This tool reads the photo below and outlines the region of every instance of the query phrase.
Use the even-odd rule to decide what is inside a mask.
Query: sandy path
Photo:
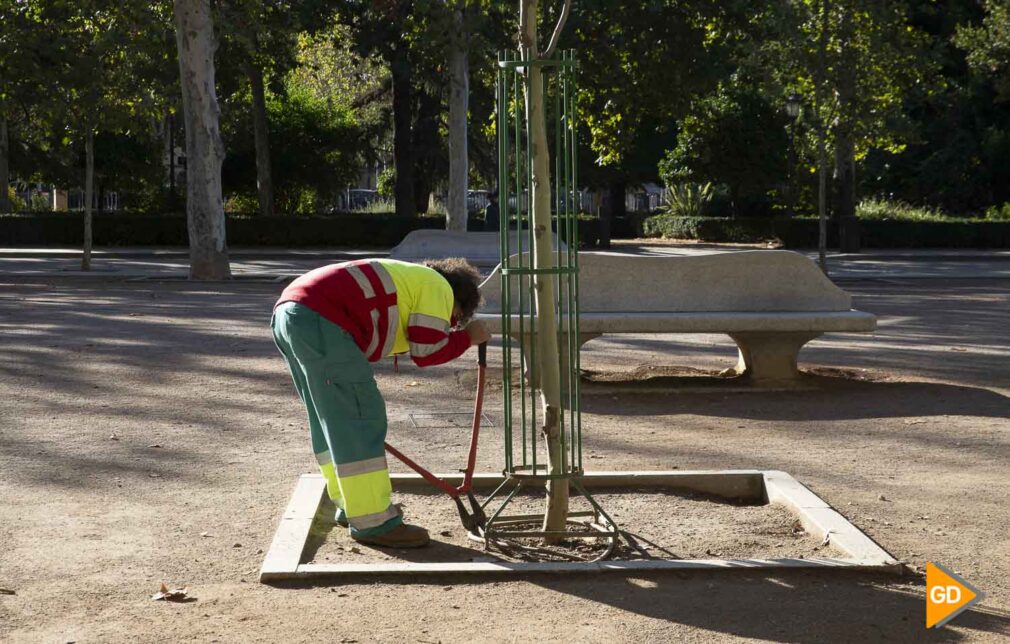
[[[775,468],[787,470],[836,506],[898,557],[919,568],[934,560],[952,568],[990,594],[982,610],[963,616],[941,633],[925,633],[922,581],[841,574],[696,574],[485,581],[273,588],[257,584],[254,576],[297,475],[312,470],[301,410],[265,328],[276,285],[246,284],[217,287],[40,280],[0,283],[0,585],[17,593],[0,596],[0,638],[12,641],[456,641],[711,641],[714,637],[820,642],[930,639],[997,641],[1010,635],[1010,355],[1005,282],[850,283],[859,307],[883,316],[876,337],[836,335],[814,343],[802,356],[805,364],[866,372],[823,372],[803,391],[741,392],[673,378],[666,393],[607,386],[586,387],[587,462],[595,469]],[[439,467],[456,467],[453,451],[463,442],[460,430],[415,430],[406,419],[410,411],[467,410],[472,391],[468,362],[428,370],[379,368],[380,386],[389,398],[391,432],[404,449]],[[586,367],[610,372],[636,365],[725,367],[733,347],[724,337],[632,336],[594,340],[586,349]],[[197,601],[178,605],[148,601],[160,582],[189,585]],[[495,435],[487,432],[479,468],[498,469]]]

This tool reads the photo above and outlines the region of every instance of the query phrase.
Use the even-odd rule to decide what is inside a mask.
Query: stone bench
[[[469,232],[423,229],[409,232],[401,242],[390,251],[389,258],[412,262],[420,262],[426,259],[439,259],[451,257],[463,257],[475,266],[487,269],[497,266],[500,261],[501,252],[498,232]],[[527,231],[517,237],[515,230],[510,233],[510,248],[525,251],[528,245]],[[561,249],[566,251],[566,246],[562,242]]]
[[[798,379],[797,359],[800,349],[811,340],[827,332],[872,332],[876,327],[875,315],[851,309],[851,296],[831,282],[808,257],[790,251],[761,250],[685,256],[646,257],[597,253],[579,253],[580,345],[600,335],[614,333],[726,333],[736,342],[740,354],[734,372],[757,383],[772,383]],[[478,317],[496,333],[501,333],[501,278],[499,265],[481,287],[485,302]],[[518,298],[512,294],[513,314],[518,311]]]

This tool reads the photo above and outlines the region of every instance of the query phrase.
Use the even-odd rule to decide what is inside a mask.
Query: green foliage
[[[685,182],[667,186],[665,197],[665,209],[668,214],[680,217],[698,217],[705,214],[705,209],[711,201],[713,196],[713,187],[710,182],[702,184]]]
[[[290,88],[286,95],[268,95],[267,109],[271,132],[271,159],[275,188],[276,210],[282,213],[313,213],[330,208],[336,195],[353,181],[362,161],[360,152],[364,146],[361,131],[350,108],[328,102],[300,88]],[[247,102],[239,96],[229,107],[222,125],[222,133],[228,152],[222,171],[225,190],[239,204],[242,194],[253,203],[255,199],[255,153]]]
[[[395,204],[391,195],[381,199],[375,200],[364,204],[358,207],[353,208],[351,212],[361,214],[389,214],[395,212]]]
[[[940,221],[957,219],[938,209],[924,206],[915,206],[902,201],[891,201],[873,198],[864,200],[857,205],[856,214],[859,219],[870,220],[930,221]]]
[[[756,203],[786,181],[788,140],[783,115],[775,110],[753,89],[724,83],[716,93],[697,102],[691,113],[681,120],[677,146],[659,163],[659,172],[667,186],[675,186],[686,181],[719,183],[728,186],[735,214],[749,214],[750,204]]]
[[[784,217],[755,217],[740,219],[732,219],[705,217],[686,218],[658,215],[645,220],[644,231],[647,236],[701,241],[713,243],[742,243],[779,245],[789,248],[813,248],[817,246],[818,222],[816,218]],[[873,248],[946,247],[979,248],[1010,248],[1010,222],[997,222],[962,220],[925,221],[921,220],[865,220],[860,223],[865,246]],[[835,229],[830,229],[828,246],[836,244]]]
[[[387,200],[393,199],[394,195],[396,176],[395,167],[391,166],[383,170],[379,175],[377,181],[377,191],[379,195]]]
[[[638,0],[583,0],[574,4],[569,22],[571,37],[562,37],[561,46],[577,47],[581,68],[580,83],[585,90],[579,96],[579,112],[588,130],[596,165],[621,169],[631,177],[652,176],[661,151],[657,149],[651,159],[634,159],[652,140],[671,133],[674,121],[685,113],[696,96],[709,91],[730,68],[728,39],[722,36],[734,30],[733,19],[725,10],[725,4],[696,0],[669,2],[642,2]]]
[[[985,213],[985,218],[990,221],[1010,222],[1010,202],[1006,202],[999,206],[993,206],[987,209]]]
[[[969,52],[968,61],[983,74],[990,75],[995,79],[1003,98],[1010,99],[1010,37],[1010,3],[1005,0],[984,0],[986,14],[982,24],[962,25],[958,30],[955,42]]]
[[[11,186],[7,186],[8,202],[10,205],[11,212],[22,212],[26,210],[26,203],[16,194],[15,189]]]

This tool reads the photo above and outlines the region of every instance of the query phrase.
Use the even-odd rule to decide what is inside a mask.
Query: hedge
[[[229,216],[227,220],[227,237],[229,246],[329,247],[391,247],[400,242],[407,233],[419,229],[443,229],[445,224],[444,216],[398,217],[392,214],[355,214],[306,217],[286,216],[271,217]],[[811,248],[817,246],[818,222],[814,218],[754,217],[733,219],[704,217],[689,218],[659,215],[647,218],[632,217],[611,222],[612,238],[661,237],[723,243],[757,243],[775,240],[790,248]],[[1010,248],[1010,221],[924,221],[860,220],[862,245],[871,248]],[[185,246],[188,242],[185,217],[180,215],[117,214],[95,214],[93,230],[95,246]],[[0,246],[78,246],[82,244],[83,215],[79,213],[32,213],[0,216]],[[579,219],[579,235],[583,246],[595,246],[599,235],[599,220]],[[829,225],[829,247],[837,244],[835,225]],[[482,230],[483,221],[471,218],[468,225],[471,230]]]
[[[337,216],[298,217],[293,216],[263,217],[227,216],[226,233],[229,246],[336,247],[390,247],[400,242],[407,233],[419,229],[445,229],[445,218],[441,216],[407,218],[381,214],[346,214]],[[97,246],[186,246],[188,242],[186,218],[180,215],[95,214],[93,225],[93,243]],[[83,238],[83,215],[79,213],[43,213],[18,215],[0,215],[0,246],[80,246]],[[470,225],[472,229],[480,229],[483,223],[472,219]]]
[[[776,241],[788,248],[810,248],[818,246],[818,222],[816,218],[758,217],[732,219],[699,217],[691,218],[658,215],[644,220],[642,231],[643,236],[725,243],[754,243]],[[976,221],[926,221],[860,220],[861,245],[870,248],[1010,248],[1010,222]],[[828,246],[837,246],[837,229],[833,222],[828,223]]]

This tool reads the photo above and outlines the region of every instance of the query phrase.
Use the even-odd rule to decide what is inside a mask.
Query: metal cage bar
[[[611,519],[577,481],[583,471],[583,447],[580,399],[579,280],[577,78],[578,63],[572,51],[562,51],[556,58],[531,60],[529,50],[500,52],[496,80],[496,117],[499,175],[502,329],[503,333],[504,469],[506,480],[482,505],[489,508],[496,497],[502,496],[488,520],[484,543],[506,536],[586,536],[581,532],[518,530],[513,526],[535,519],[537,515],[507,515],[504,511],[520,489],[553,480],[572,480],[574,496],[586,496],[592,508],[589,513],[570,512],[570,517],[593,516],[599,524],[601,516],[611,528],[602,534],[612,539],[617,530]],[[537,357],[540,328],[536,284],[543,279],[554,281],[555,299],[551,305],[558,321],[558,360],[562,389],[560,403],[561,469],[548,474],[545,462],[538,452],[544,442],[538,439],[538,392],[540,380]],[[538,67],[542,74],[545,122],[551,175],[550,200],[555,266],[538,266],[534,257],[532,124],[529,115],[529,68]],[[514,374],[519,373],[519,383],[512,383]]]

